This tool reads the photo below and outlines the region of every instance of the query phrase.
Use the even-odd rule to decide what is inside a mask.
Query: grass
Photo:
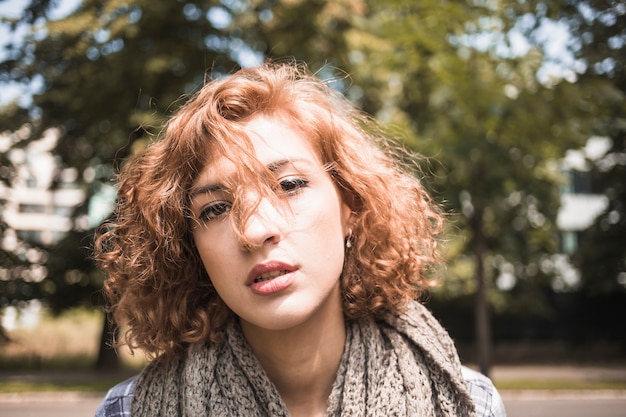
[[[102,394],[123,379],[115,378],[108,378],[104,379],[98,378],[76,382],[48,381],[0,381],[0,393],[46,392],[72,392]]]
[[[0,346],[0,370],[4,371],[11,370],[19,371],[60,370],[74,371],[79,370],[89,370],[94,364],[98,351],[103,320],[103,312],[82,308],[70,310],[58,316],[54,316],[43,309],[39,315],[39,320],[35,325],[17,327],[7,332],[11,341]],[[142,354],[133,356],[124,349],[120,349],[120,359],[124,368],[141,368],[145,363]]]
[[[132,372],[115,375],[81,374],[71,380],[62,380],[57,376],[39,375],[36,381],[30,380],[27,375],[24,380],[0,380],[0,393],[39,392],[72,392],[102,394],[114,385],[130,376]],[[556,391],[577,390],[591,391],[596,390],[626,390],[626,381],[591,381],[569,380],[532,380],[520,379],[496,382],[496,387],[501,391],[538,390]]]
[[[79,309],[73,309],[57,317],[53,316],[43,309],[39,314],[38,321],[34,321],[27,325],[18,325],[13,329],[9,329],[7,333],[11,341],[0,347],[0,369],[33,369],[60,368],[67,365],[76,370],[88,366],[97,353],[103,317],[101,312],[95,310]]]
[[[37,392],[62,392],[103,393],[117,383],[136,373],[145,363],[142,355],[131,356],[124,348],[120,352],[122,370],[116,373],[98,372],[92,371],[98,350],[103,320],[102,312],[82,308],[70,310],[58,316],[53,316],[44,309],[39,314],[39,320],[24,326],[17,326],[7,332],[11,342],[0,345],[0,393]]]
[[[496,381],[495,385],[499,391],[514,390],[543,390],[554,391],[577,390],[626,390],[626,381],[578,380],[556,380],[512,379],[513,380]]]

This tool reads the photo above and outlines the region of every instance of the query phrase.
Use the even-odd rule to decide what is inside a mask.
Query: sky
[[[0,106],[5,105],[16,99],[21,106],[27,107],[31,100],[30,96],[32,91],[36,91],[40,85],[36,80],[32,85],[26,85],[15,83],[6,83],[0,84]],[[0,19],[6,18],[10,19],[19,18],[23,10],[30,0],[0,0]],[[0,61],[4,60],[6,55],[4,51],[4,47],[9,41],[22,38],[26,33],[26,27],[19,28],[16,32],[12,33],[6,24],[0,23]],[[66,16],[76,9],[82,0],[61,0],[56,8],[52,10],[50,15],[52,19],[58,19]]]

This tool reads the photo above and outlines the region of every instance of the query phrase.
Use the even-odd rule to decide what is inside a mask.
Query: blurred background
[[[622,369],[626,359],[626,2],[606,0],[573,1],[477,0],[462,1],[366,0],[0,0],[0,315],[0,371],[92,370],[134,372],[145,360],[107,347],[116,331],[102,313],[100,290],[104,278],[88,256],[94,228],[111,213],[115,195],[114,175],[126,157],[144,148],[157,137],[163,121],[207,80],[270,59],[297,58],[388,128],[390,134],[425,157],[419,160],[424,181],[449,215],[444,248],[448,267],[432,274],[438,284],[425,300],[457,342],[463,361],[493,377],[500,388],[580,387],[559,374],[536,371],[506,380],[506,366],[572,366],[582,369]],[[582,388],[626,389],[626,377],[585,379]],[[42,384],[6,377],[4,390],[42,389]]]

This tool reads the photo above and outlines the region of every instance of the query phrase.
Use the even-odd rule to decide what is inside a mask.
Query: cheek
[[[335,250],[338,245],[343,245],[343,238],[345,234],[344,227],[345,222],[343,206],[338,200],[328,197],[333,195],[331,190],[328,193],[319,195],[318,198],[311,199],[306,207],[301,207],[297,212],[299,223],[299,230],[304,233],[316,236],[310,236],[310,243],[331,250]]]
[[[224,246],[212,244],[202,233],[194,234],[194,240],[198,254],[209,276],[213,276],[216,272],[216,268],[220,268],[219,263],[220,259],[226,259],[228,258],[222,253]]]
[[[223,300],[228,298],[228,294],[231,289],[232,276],[235,271],[233,271],[233,265],[230,257],[215,251],[205,251],[200,253],[200,257],[204,268],[212,285]]]

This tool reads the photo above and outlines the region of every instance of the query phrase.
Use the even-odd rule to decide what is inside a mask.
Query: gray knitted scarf
[[[350,322],[347,326],[346,344],[327,407],[326,416],[474,416],[474,406],[461,374],[460,364],[453,342],[447,333],[426,309],[418,303],[411,303],[405,314],[398,317],[389,315],[379,322],[369,319]],[[237,322],[233,321],[225,329],[225,342],[218,344],[199,344],[190,347],[186,358],[173,362],[153,361],[141,374],[137,382],[131,409],[131,417],[263,416],[267,417],[290,416],[277,390],[270,381],[245,340]]]

